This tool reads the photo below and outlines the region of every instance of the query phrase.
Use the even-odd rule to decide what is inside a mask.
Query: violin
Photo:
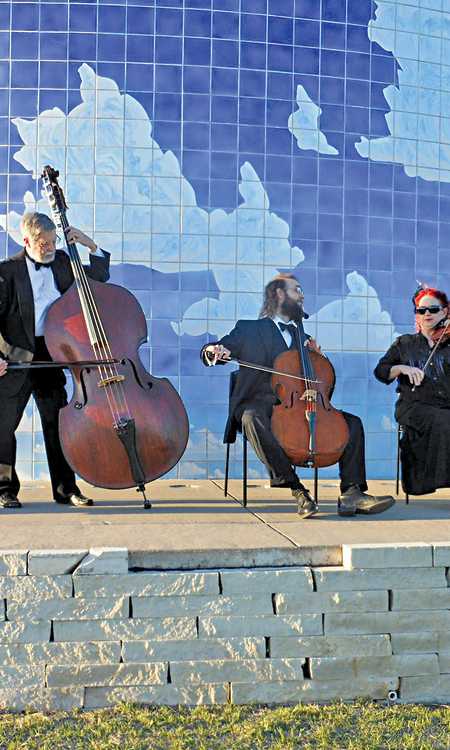
[[[144,314],[136,298],[126,289],[117,285],[95,281],[87,277],[75,244],[65,241],[74,277],[73,285],[49,307],[44,328],[45,342],[54,362],[49,364],[71,368],[74,388],[71,400],[59,413],[59,426],[62,449],[69,464],[78,475],[95,486],[112,489],[135,488],[144,496],[144,509],[152,506],[145,493],[145,485],[169,471],[180,459],[187,445],[189,430],[188,418],[181,398],[168,379],[155,377],[146,371],[139,358],[138,349],[147,339],[147,328]],[[69,225],[66,216],[67,206],[63,192],[58,183],[59,173],[50,166],[45,166],[42,177],[55,224],[64,234]]]

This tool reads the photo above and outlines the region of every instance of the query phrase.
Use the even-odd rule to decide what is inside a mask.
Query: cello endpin
[[[136,489],[137,492],[141,492],[143,496],[144,500],[143,507],[145,509],[151,509],[152,506],[150,500],[147,498],[144,485],[139,485]]]

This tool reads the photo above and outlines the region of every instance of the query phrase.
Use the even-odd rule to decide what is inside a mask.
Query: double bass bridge
[[[125,376],[123,375],[118,374],[116,375],[101,379],[97,384],[98,388],[103,388],[112,384],[121,382],[125,381]]]

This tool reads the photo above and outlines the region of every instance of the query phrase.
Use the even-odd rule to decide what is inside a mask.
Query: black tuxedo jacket
[[[23,250],[14,256],[0,263],[0,356],[11,361],[32,361],[35,349],[35,318],[33,292],[26,262],[25,252]],[[62,294],[70,287],[74,280],[69,257],[64,251],[57,249],[52,269],[57,287]],[[85,268],[87,275],[93,279],[103,282],[109,280],[109,253],[96,256],[89,254],[90,265]],[[6,374],[0,381],[2,391],[14,379],[16,389],[20,386],[26,375],[26,371],[17,370]]]
[[[221,339],[218,343],[230,350],[232,357],[267,367],[272,367],[277,356],[287,350],[287,346],[278,327],[271,318],[263,318],[256,320],[239,320],[232,331]],[[234,442],[236,438],[236,433],[239,428],[243,404],[258,397],[273,395],[273,403],[277,402],[270,385],[271,374],[244,367],[240,367],[236,377],[235,384],[230,397],[229,414],[225,429],[224,442]]]

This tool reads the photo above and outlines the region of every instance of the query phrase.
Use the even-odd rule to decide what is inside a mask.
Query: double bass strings
[[[112,358],[110,346],[83,267],[76,246],[66,241],[73,272],[81,302],[85,309],[84,316],[89,318],[85,323],[94,330],[96,338],[101,344],[98,351],[93,346],[94,356],[96,360],[107,359],[106,355],[101,355],[101,350]],[[66,218],[64,209],[65,199],[55,178],[55,188],[46,169],[43,176],[44,185],[53,215],[58,226],[65,232],[69,225]],[[117,426],[121,417],[119,402],[122,401],[122,408],[130,419],[131,417],[124,390],[120,383],[115,382],[105,386],[105,393],[113,420]],[[118,372],[115,366],[99,366],[100,375],[105,379],[117,376]],[[109,390],[113,385],[116,392]],[[111,367],[108,374],[107,367]],[[54,194],[57,189],[58,194]]]
[[[113,358],[112,353],[107,336],[102,323],[100,314],[87,279],[82,263],[75,244],[67,243],[72,263],[74,267],[74,274],[80,296],[84,295],[84,301],[90,317],[90,322],[94,329],[99,344],[97,352],[97,347],[93,347],[95,359]],[[126,415],[130,420],[131,416],[124,389],[120,382],[107,383],[104,390],[116,426],[120,421],[121,416]],[[115,377],[119,375],[116,365],[108,365],[99,368],[102,378]],[[110,396],[115,405],[111,407]]]

